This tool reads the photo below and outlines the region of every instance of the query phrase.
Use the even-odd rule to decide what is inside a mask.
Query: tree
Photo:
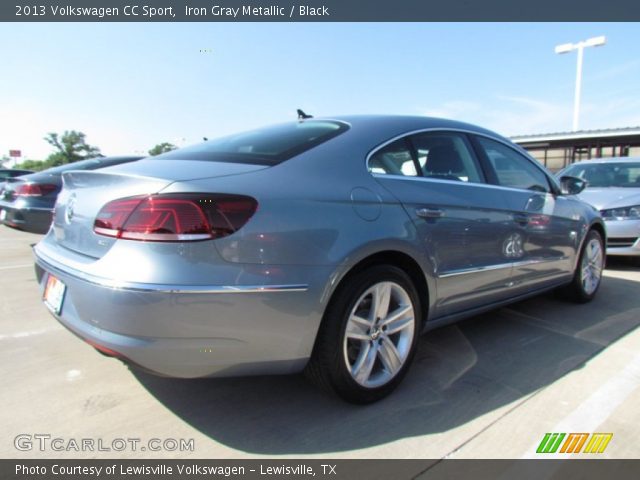
[[[172,144],[167,142],[163,142],[154,146],[153,148],[148,151],[149,155],[153,156],[168,152],[177,149],[177,147],[176,146]]]
[[[60,137],[57,133],[49,133],[44,139],[50,144],[58,150],[48,157],[47,162],[54,166],[70,163],[94,157],[101,156],[99,148],[87,144],[85,139],[86,135],[84,133],[73,130],[69,131],[65,131]]]
[[[28,170],[39,171],[48,168],[50,165],[43,161],[37,160],[28,159],[17,165],[16,164],[15,168]]]

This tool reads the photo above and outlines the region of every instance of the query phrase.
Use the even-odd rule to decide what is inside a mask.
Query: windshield
[[[581,178],[588,182],[587,188],[610,187],[640,188],[640,162],[613,162],[609,163],[577,164],[570,167],[561,174]]]
[[[338,135],[348,129],[347,125],[341,122],[313,120],[279,125],[217,139],[179,149],[154,157],[154,159],[177,159],[248,163],[272,166],[302,153]]]

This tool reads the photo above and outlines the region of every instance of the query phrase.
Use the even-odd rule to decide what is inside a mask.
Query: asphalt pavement
[[[31,246],[41,237],[0,226],[0,363],[2,367],[0,457],[5,458],[226,458],[289,457],[350,458],[490,458],[567,457],[567,453],[539,454],[535,452],[546,433],[613,433],[611,438],[600,458],[640,458],[640,268],[627,261],[610,260],[599,295],[591,304],[575,305],[551,293],[494,311],[428,333],[421,339],[415,363],[399,389],[384,401],[364,407],[349,405],[314,388],[302,375],[221,379],[180,380],[157,377],[133,370],[114,359],[104,357],[58,324],[43,305],[34,273]]]

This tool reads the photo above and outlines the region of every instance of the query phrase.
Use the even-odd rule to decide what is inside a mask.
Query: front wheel
[[[415,352],[422,316],[421,306],[416,288],[408,275],[402,270],[389,265],[378,265],[355,274],[337,291],[326,312],[311,359],[307,368],[307,374],[317,383],[332,390],[344,399],[353,403],[368,403],[376,401],[391,393],[404,377]]]
[[[580,303],[585,303],[591,301],[595,296],[600,286],[604,267],[605,257],[604,243],[600,234],[595,229],[588,232],[583,246],[572,283],[567,288],[567,292],[572,299]]]

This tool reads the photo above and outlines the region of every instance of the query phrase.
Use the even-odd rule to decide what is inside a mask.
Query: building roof
[[[617,163],[635,163],[640,162],[640,157],[605,157],[603,158],[598,158],[578,161],[573,163],[577,165],[580,164],[593,164],[610,163],[614,162]]]
[[[543,134],[523,135],[512,136],[511,140],[516,143],[545,142],[569,140],[575,140],[595,138],[620,137],[631,136],[640,136],[640,126],[635,127],[629,127],[609,129],[591,130],[584,130],[572,132],[563,132]]]

